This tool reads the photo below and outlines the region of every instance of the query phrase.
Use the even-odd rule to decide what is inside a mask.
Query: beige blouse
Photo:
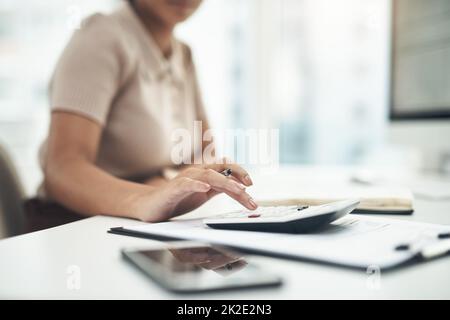
[[[189,47],[174,39],[171,59],[166,59],[129,4],[124,4],[116,11],[109,15],[97,14],[90,16],[74,34],[58,62],[50,84],[50,101],[51,109],[76,113],[98,122],[103,128],[97,159],[97,166],[120,178],[138,180],[173,165],[170,157],[171,149],[174,143],[170,137],[174,129],[185,128],[192,132],[195,120],[205,121],[206,118],[200,96],[194,67]],[[41,165],[45,165],[46,143],[44,142],[40,154]]]

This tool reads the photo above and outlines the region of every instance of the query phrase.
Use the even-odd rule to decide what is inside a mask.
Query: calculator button
[[[252,214],[247,217],[249,218],[257,218],[261,216],[261,214]]]

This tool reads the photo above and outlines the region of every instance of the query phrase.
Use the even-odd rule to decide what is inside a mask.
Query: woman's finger
[[[226,159],[222,161],[224,163],[218,164],[208,165],[207,168],[209,168],[219,172],[222,172],[223,170],[230,169],[232,170],[232,176],[236,178],[242,183],[247,186],[249,186],[253,185],[253,181],[251,180],[250,176],[247,171],[237,164],[230,161]]]
[[[216,171],[212,169],[207,169],[202,173],[203,177],[202,181],[204,181],[209,184],[213,188],[220,191],[225,192],[225,191],[238,194],[244,192],[245,192],[245,186],[237,182],[232,179],[229,179]]]
[[[223,192],[225,193],[232,198],[243,205],[245,207],[250,210],[254,210],[257,209],[258,206],[254,200],[250,195],[245,192],[239,193],[240,194],[233,193],[226,191]]]
[[[186,177],[182,177],[173,180],[173,187],[170,188],[173,192],[174,196],[177,196],[181,198],[188,195],[199,192],[205,193],[211,190],[211,186],[207,183]]]
[[[206,169],[203,174],[203,181],[207,182],[214,190],[220,191],[225,193],[240,203],[248,209],[253,210],[257,208],[257,205],[248,193],[245,192],[245,186],[235,181],[224,176],[216,171],[212,169]]]
[[[207,183],[215,190],[223,192],[240,203],[248,209],[253,210],[257,209],[257,205],[255,202],[247,192],[245,192],[245,187],[231,179],[229,179],[217,172],[211,169],[208,169],[205,174]]]
[[[203,192],[210,198],[219,193],[226,193],[226,194],[240,203],[248,209],[253,210],[257,208],[257,204],[253,200],[250,195],[245,192],[246,187],[239,182],[238,183],[234,177],[230,178],[225,176],[211,168],[207,169],[203,167],[195,167],[187,169],[184,173],[182,177],[176,178],[177,182],[176,193],[171,193],[174,197],[172,202],[175,202],[177,197],[181,202],[181,199],[196,192]],[[193,181],[197,181],[194,186]],[[197,187],[194,190],[193,186]]]

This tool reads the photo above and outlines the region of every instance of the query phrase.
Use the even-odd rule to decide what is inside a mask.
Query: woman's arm
[[[101,134],[101,126],[95,122],[79,115],[63,112],[52,112],[46,163],[44,170],[46,190],[51,198],[76,211],[88,215],[105,214],[138,218],[135,206],[138,198],[144,197],[152,192],[155,188],[119,179],[94,166]]]
[[[150,185],[134,183],[117,178],[98,168],[95,164],[101,133],[101,126],[97,123],[84,117],[72,113],[56,111],[52,113],[46,163],[44,170],[46,190],[51,198],[77,212],[89,215],[106,214],[116,216],[124,216],[151,222],[166,220],[185,211],[180,209],[181,204],[194,195],[200,196],[205,201],[217,193],[224,192],[249,209],[255,209],[256,205],[249,195],[245,191],[245,187],[231,179],[227,179],[218,172],[222,169],[219,165],[191,167],[185,170],[177,177],[167,183],[159,185]],[[237,166],[233,166],[236,179],[246,181],[247,173]],[[193,203],[189,201],[189,205],[197,206],[197,200]],[[184,203],[182,207],[193,209]]]

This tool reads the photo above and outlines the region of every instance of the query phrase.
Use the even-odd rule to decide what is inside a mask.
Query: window
[[[107,0],[79,0],[73,1],[61,0],[23,1],[4,0],[0,1],[0,143],[5,144],[12,156],[28,194],[33,194],[41,180],[41,175],[37,155],[39,146],[45,138],[48,129],[49,117],[47,98],[47,86],[55,64],[61,51],[82,18],[95,11],[108,11],[119,1]]]
[[[386,116],[389,13],[389,0],[368,0],[210,0],[205,2],[201,11],[178,31],[193,47],[204,90],[205,100],[215,127],[224,128],[280,128],[280,159],[282,163],[354,164],[362,162],[367,155],[382,142]]]

